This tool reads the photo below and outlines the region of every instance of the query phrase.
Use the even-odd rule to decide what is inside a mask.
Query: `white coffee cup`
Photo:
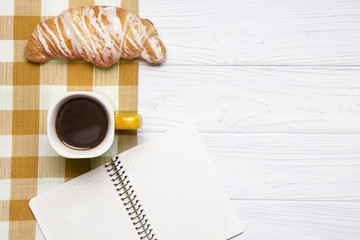
[[[91,158],[99,156],[105,153],[111,146],[114,140],[115,129],[136,129],[140,127],[142,123],[141,115],[135,114],[114,114],[114,111],[110,103],[104,97],[99,94],[91,92],[68,92],[56,98],[50,105],[48,109],[47,120],[47,133],[50,144],[54,151],[60,155],[67,158]],[[68,101],[77,98],[87,98],[96,102],[105,110],[108,121],[108,128],[104,139],[100,144],[93,148],[85,150],[80,150],[68,147],[60,140],[57,134],[55,125],[58,112],[62,105]]]

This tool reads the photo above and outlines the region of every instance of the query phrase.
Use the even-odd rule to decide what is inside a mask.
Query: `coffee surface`
[[[58,138],[60,139],[62,143],[71,148],[79,150],[84,150],[93,148],[99,145],[105,137],[108,129],[108,119],[105,111],[100,104],[90,99],[84,98],[75,98],[64,103],[60,108],[57,115],[55,125]]]

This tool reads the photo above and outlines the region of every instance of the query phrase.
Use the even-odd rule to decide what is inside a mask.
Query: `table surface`
[[[139,2],[140,16],[151,19],[167,47],[168,57],[164,65],[153,67],[141,61],[139,69],[139,113],[144,116],[144,126],[139,133],[139,142],[144,141],[183,121],[192,121],[196,122],[232,201],[245,228],[245,232],[235,239],[359,239],[360,229],[360,29],[360,2],[356,0],[335,1],[331,0],[281,0],[203,1],[181,0],[171,1],[165,0],[143,1]]]

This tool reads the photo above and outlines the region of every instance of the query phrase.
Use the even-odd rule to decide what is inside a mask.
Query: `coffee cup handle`
[[[134,130],[140,128],[142,125],[142,117],[138,114],[120,114],[116,113],[114,114],[115,120],[115,129],[120,130],[120,129],[125,130]]]

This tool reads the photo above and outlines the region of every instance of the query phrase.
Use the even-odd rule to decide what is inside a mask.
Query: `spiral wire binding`
[[[136,230],[141,240],[145,239],[148,240],[157,240],[155,235],[143,208],[142,207],[133,187],[130,182],[126,173],[121,164],[121,162],[118,158],[118,156],[116,156],[111,163],[105,165],[113,183],[119,193],[120,198],[124,205]]]

